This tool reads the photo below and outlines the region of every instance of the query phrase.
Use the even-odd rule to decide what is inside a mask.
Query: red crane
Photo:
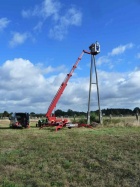
[[[92,53],[84,50],[83,50],[81,54],[78,58],[77,60],[70,71],[69,74],[68,73],[61,85],[53,99],[50,105],[46,114],[46,118],[52,123],[58,122],[62,121],[61,122],[65,123],[69,120],[65,119],[58,119],[54,116],[52,116],[52,113],[62,94],[66,87],[68,82],[74,71],[76,69],[79,62],[81,60],[84,53],[90,54]]]

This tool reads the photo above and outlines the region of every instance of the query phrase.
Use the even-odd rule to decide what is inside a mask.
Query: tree
[[[55,111],[55,116],[63,116],[64,112],[61,110],[59,109]]]
[[[93,122],[97,121],[98,117],[98,116],[95,112],[91,112],[90,119],[91,122]]]
[[[67,111],[67,115],[69,116],[73,116],[74,114],[73,110],[69,109]]]
[[[134,114],[139,113],[140,113],[140,108],[139,107],[135,107],[133,111]]]
[[[3,112],[3,117],[9,117],[9,113],[6,111]]]

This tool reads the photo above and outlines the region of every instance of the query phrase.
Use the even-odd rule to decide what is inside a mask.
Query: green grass
[[[82,128],[69,129],[65,128],[55,133],[55,128],[44,128],[40,130],[38,128],[34,128],[34,124],[31,124],[31,128],[22,130],[18,129],[8,129],[4,128],[0,125],[0,186],[3,187],[58,187],[89,187],[93,186],[100,187],[123,187],[136,187],[140,186],[140,180],[139,176],[140,172],[140,127],[105,127],[92,129]]]

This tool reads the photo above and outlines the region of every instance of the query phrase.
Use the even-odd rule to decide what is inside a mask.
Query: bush
[[[96,113],[91,113],[90,120],[92,122],[98,122],[98,120],[99,122],[98,117]]]
[[[87,123],[87,119],[83,118],[79,119],[78,123],[81,124],[86,124]]]

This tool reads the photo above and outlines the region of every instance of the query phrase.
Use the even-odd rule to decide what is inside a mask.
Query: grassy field
[[[31,127],[28,129],[8,129],[8,121],[0,121],[0,122],[0,186],[4,187],[76,187],[140,187],[140,126],[122,126],[116,125],[115,127],[109,126],[101,127],[97,127],[93,129],[83,128],[79,128],[69,129],[65,128],[55,133],[55,128],[44,128],[40,130],[35,127],[35,122],[31,122]]]

